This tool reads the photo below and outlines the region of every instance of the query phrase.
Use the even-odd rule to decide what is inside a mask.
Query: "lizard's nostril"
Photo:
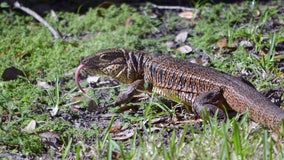
[[[82,63],[84,61],[85,57],[80,57],[80,62]]]

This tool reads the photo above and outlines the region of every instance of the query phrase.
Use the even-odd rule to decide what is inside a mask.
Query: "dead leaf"
[[[14,80],[18,78],[18,76],[23,76],[24,78],[24,72],[14,67],[9,67],[5,69],[2,75],[2,79],[5,81],[7,81]]]
[[[112,153],[112,159],[116,159],[121,158],[121,153],[119,151],[115,150],[113,150]]]
[[[59,134],[58,134],[54,132],[47,131],[47,132],[40,133],[39,135],[41,138],[43,142],[48,144],[48,146],[51,146],[57,149],[59,149],[61,147],[59,143],[60,138]]]
[[[93,112],[98,111],[99,107],[97,103],[93,100],[90,100],[88,103],[88,108],[86,109],[90,112]]]
[[[182,46],[176,49],[182,53],[187,54],[192,52],[193,50],[190,46],[186,45]]]
[[[128,129],[122,132],[118,132],[120,133],[114,134],[114,135],[112,139],[115,140],[126,140],[130,138],[134,135],[134,133],[133,129]]]
[[[53,9],[50,11],[51,17],[51,19],[52,17],[54,21],[58,22],[59,20],[59,19],[57,15]]]
[[[70,110],[76,112],[80,112],[80,107],[77,105],[72,105],[70,108]]]
[[[224,48],[228,46],[227,42],[227,38],[225,37],[223,37],[217,41],[216,46],[220,48]]]
[[[132,23],[132,19],[133,18],[129,17],[125,20],[125,24],[126,26],[131,24]]]
[[[244,46],[245,48],[249,48],[253,47],[253,43],[247,40],[242,40],[239,44],[240,46]]]
[[[140,107],[137,105],[125,105],[121,106],[118,110],[117,113],[122,113],[129,110],[133,109],[137,109]]]
[[[198,119],[196,120],[191,120],[177,121],[173,121],[173,124],[189,124],[198,123],[204,121],[202,119]]]
[[[36,121],[35,120],[31,120],[29,124],[23,129],[28,132],[33,132],[35,130],[36,126]]]
[[[102,8],[106,9],[113,5],[114,5],[114,3],[106,1],[105,1],[101,3],[96,7],[98,8]],[[103,17],[104,16],[102,11],[100,10],[98,10],[97,13],[100,17]]]
[[[49,132],[44,132],[39,134],[39,135],[41,138],[50,139],[56,139],[54,138],[59,139],[60,139],[60,137],[57,133],[51,132],[47,131]]]
[[[276,61],[280,62],[280,61],[284,60],[284,54],[278,54],[280,55],[275,55],[275,57],[274,57]]]
[[[115,125],[111,126],[111,127],[109,131],[109,133],[113,133],[118,132],[121,128],[123,126],[119,125]]]
[[[175,42],[182,43],[186,41],[188,34],[188,32],[186,31],[181,31],[175,38]]]
[[[161,127],[156,127],[154,126],[148,129],[148,132],[152,132],[151,133],[160,131],[165,128],[166,128],[167,125],[161,125]]]
[[[105,1],[101,3],[96,7],[100,8],[104,8],[107,9],[108,8],[112,5],[114,5],[114,3],[113,2]]]
[[[83,96],[75,96],[71,98],[71,102],[73,103],[77,103],[78,101],[78,104],[81,100],[82,101],[89,99]]]
[[[37,82],[36,86],[40,87],[46,90],[48,90],[51,86],[46,82],[37,80]]]
[[[87,82],[90,83],[98,83],[99,82],[101,77],[99,76],[92,76],[88,75]]]
[[[89,98],[85,96],[74,96],[76,97],[72,97],[71,100],[72,103],[71,103],[65,106],[70,107],[71,111],[78,112],[79,112],[81,107],[80,106],[79,104],[84,103],[82,102],[89,99]]]
[[[262,57],[266,55],[266,52],[265,51],[261,49],[259,52],[259,56]]]
[[[57,104],[56,106],[54,106],[50,112],[51,116],[55,116],[58,112],[59,108]]]
[[[193,11],[184,11],[179,13],[178,15],[183,18],[188,19],[195,19],[197,16],[197,11],[191,10]]]
[[[284,72],[281,72],[279,75],[280,78],[284,78]]]
[[[232,43],[228,44],[228,47],[232,49],[236,49],[238,46],[238,41],[236,40],[235,39]]]
[[[174,44],[174,42],[172,41],[167,41],[165,44],[166,47],[169,48],[173,48]]]

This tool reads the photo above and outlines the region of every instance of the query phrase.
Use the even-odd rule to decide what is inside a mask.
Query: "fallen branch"
[[[30,9],[21,5],[18,1],[17,1],[13,3],[14,7],[21,10],[35,18],[37,20],[50,30],[50,31],[55,39],[61,39],[62,37],[60,33],[56,30],[45,20],[39,15],[37,13]]]
[[[198,9],[185,7],[179,6],[164,6],[153,4],[155,3],[150,3],[150,5],[154,8],[168,10],[175,10],[190,11],[195,11]]]

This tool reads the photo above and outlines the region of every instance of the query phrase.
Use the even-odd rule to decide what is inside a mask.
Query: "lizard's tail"
[[[231,107],[231,108],[240,113],[244,112],[248,110],[250,118],[254,121],[262,124],[272,129],[280,129],[282,124],[283,121],[284,123],[284,110],[274,104],[260,93],[258,91],[251,87],[252,88],[246,88],[246,90],[242,92],[240,88],[236,89],[230,88],[232,89],[229,94],[224,92],[224,96],[227,102]]]

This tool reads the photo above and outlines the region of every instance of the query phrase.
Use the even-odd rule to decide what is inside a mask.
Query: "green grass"
[[[81,114],[71,110],[74,96],[82,96],[77,92],[73,77],[75,67],[80,63],[80,58],[100,49],[115,47],[121,47],[129,49],[144,48],[148,51],[162,51],[166,53],[181,54],[164,46],[166,41],[177,36],[171,34],[177,24],[186,25],[194,23],[194,27],[188,31],[191,36],[186,40],[195,48],[201,49],[209,54],[210,60],[208,66],[233,74],[245,73],[249,75],[249,80],[259,89],[265,89],[284,85],[284,81],[281,77],[281,71],[278,66],[280,60],[275,49],[276,45],[284,42],[283,35],[283,27],[277,30],[267,31],[267,23],[272,17],[278,21],[284,20],[284,15],[278,16],[279,12],[277,8],[259,5],[255,3],[243,3],[239,5],[230,5],[226,4],[210,5],[205,3],[199,6],[200,13],[199,18],[192,20],[186,20],[170,14],[159,20],[143,15],[135,9],[125,5],[118,7],[113,6],[108,9],[100,9],[100,15],[97,9],[91,9],[85,14],[81,15],[74,13],[56,12],[60,19],[59,22],[49,14],[44,17],[49,23],[60,31],[65,36],[65,40],[55,40],[47,29],[31,17],[10,9],[0,10],[0,54],[1,58],[0,73],[2,74],[5,68],[13,66],[23,71],[26,76],[10,81],[0,81],[0,152],[19,153],[31,156],[40,156],[45,153],[50,158],[54,157],[58,150],[48,147],[41,139],[38,133],[47,132],[57,133],[60,137],[62,159],[90,155],[89,158],[98,159],[111,159],[117,152],[120,159],[234,159],[284,159],[284,145],[281,133],[272,133],[259,125],[253,128],[246,114],[241,118],[237,117],[227,122],[219,123],[213,118],[209,118],[208,123],[203,122],[203,130],[196,130],[192,124],[186,124],[176,127],[167,127],[155,132],[151,132],[155,127],[151,122],[154,117],[166,115],[176,116],[173,109],[152,97],[151,101],[138,103],[144,110],[142,114],[127,111],[109,120],[108,125],[103,128],[96,124],[85,127],[77,127],[69,121],[67,117],[51,117],[50,110],[58,107],[61,116],[65,113],[82,119]],[[109,131],[119,117],[124,123],[124,127],[133,124],[139,124],[141,129],[135,129],[133,137],[125,141],[115,141]],[[244,39],[254,43],[254,48],[248,51],[245,47],[239,46],[233,51],[226,55],[223,48],[217,51],[213,50],[218,40],[223,36],[227,37],[229,45],[238,39]],[[168,24],[167,32],[160,33],[164,36],[151,39],[144,35],[157,32],[161,23]],[[34,132],[27,132],[23,130],[32,119],[38,123]],[[37,81],[49,82],[52,86],[48,89],[44,89],[36,85]],[[125,20],[130,17],[132,21],[130,25],[125,25]],[[260,51],[267,50],[265,56],[257,56]],[[84,99],[84,103],[78,104],[82,108],[87,108],[87,103]],[[251,17],[259,10],[261,15]],[[95,100],[97,95],[90,95]],[[142,123],[149,119],[149,124]],[[274,139],[276,134],[280,139]],[[146,13],[151,14],[149,9]],[[109,111],[114,112],[115,108]]]

